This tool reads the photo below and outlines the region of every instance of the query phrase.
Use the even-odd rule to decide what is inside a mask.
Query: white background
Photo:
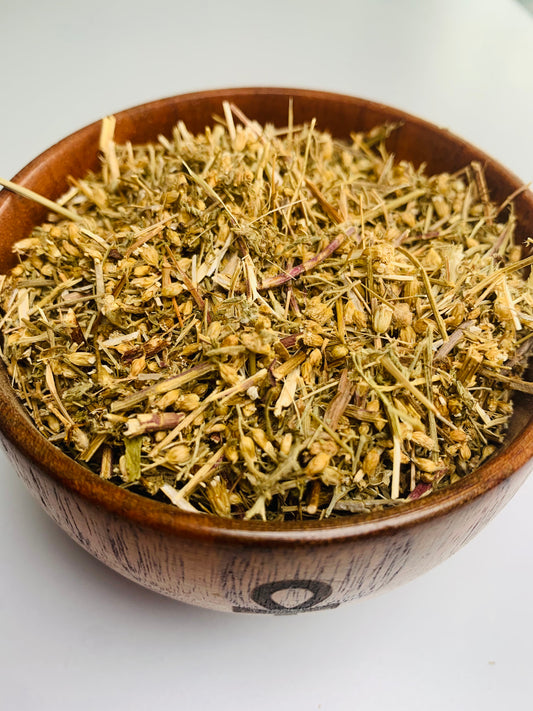
[[[484,532],[452,559],[409,585],[379,597],[328,611],[288,617],[229,615],[189,607],[141,589],[94,561],[51,522],[18,481],[9,464],[0,459],[0,709],[23,711],[184,709],[321,710],[490,710],[530,708],[533,655],[532,479]],[[151,2],[121,1],[0,0],[0,175],[10,177],[50,144],[101,116],[152,99],[193,90],[248,85],[294,86],[339,91],[391,104],[451,129],[493,155],[526,181],[533,181],[533,18],[513,0],[307,0]]]

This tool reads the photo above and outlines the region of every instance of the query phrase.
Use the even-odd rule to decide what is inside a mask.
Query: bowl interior
[[[407,159],[416,165],[425,164],[427,173],[454,172],[474,160],[482,163],[493,202],[502,202],[522,185],[518,178],[477,149],[446,131],[395,109],[356,98],[305,90],[254,88],[197,93],[164,99],[118,113],[115,137],[118,142],[129,141],[139,143],[155,140],[159,134],[168,135],[178,120],[183,120],[190,131],[199,132],[214,122],[212,117],[222,115],[222,101],[233,101],[246,115],[262,123],[271,122],[278,126],[286,126],[290,101],[292,101],[295,125],[316,118],[318,129],[330,131],[337,138],[348,138],[351,132],[365,130],[385,122],[401,123],[401,127],[388,138],[388,149],[400,159]],[[67,457],[45,440],[32,425],[10,386],[7,374],[2,365],[0,372],[0,429],[29,458],[35,461],[51,476],[86,496],[124,513],[143,517],[144,522],[164,521],[171,527],[177,522],[211,519],[209,525],[234,530],[276,528],[272,523],[231,521],[181,513],[168,504],[161,504],[120,489],[104,481]],[[294,522],[280,524],[280,530],[333,528],[382,522],[405,521],[421,513],[431,515],[464,503],[496,485],[533,456],[533,419],[532,397],[520,393],[515,399],[515,412],[505,445],[499,453],[479,469],[453,485],[422,499],[405,504],[396,509],[355,517],[351,516],[320,522]],[[99,166],[98,143],[101,122],[96,122],[71,135],[48,150],[23,169],[13,180],[51,199],[57,199],[68,187],[68,176],[80,177]],[[29,234],[32,228],[46,218],[47,209],[3,189],[0,193],[0,272],[6,272],[15,262],[11,245]],[[514,201],[517,220],[516,235],[523,243],[533,231],[533,195],[524,190]]]

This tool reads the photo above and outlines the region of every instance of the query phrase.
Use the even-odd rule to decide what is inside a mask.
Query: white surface
[[[330,611],[286,617],[226,615],[189,607],[152,594],[112,573],[76,546],[45,516],[2,457],[0,467],[0,708],[21,711],[176,709],[333,710],[423,711],[529,709],[533,652],[532,479],[480,536],[446,563],[411,584],[380,597]],[[82,5],[72,1],[0,0],[0,176],[9,177],[54,141],[105,114],[152,99],[198,89],[248,85],[285,85],[340,91],[388,103],[448,127],[495,156],[526,181],[533,181],[533,18],[513,0],[296,1],[234,2],[91,1]]]

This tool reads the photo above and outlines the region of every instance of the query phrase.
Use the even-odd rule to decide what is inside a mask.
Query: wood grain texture
[[[516,411],[504,450],[478,470],[447,489],[392,511],[327,521],[274,524],[222,520],[211,516],[183,513],[166,504],[149,500],[103,481],[50,444],[35,429],[11,389],[6,371],[0,368],[0,430],[3,445],[18,474],[57,524],[94,556],[123,575],[155,591],[192,604],[228,611],[281,614],[335,607],[341,603],[377,593],[410,580],[446,559],[472,538],[505,505],[529,474],[533,452],[533,413],[531,397],[521,395],[516,402]],[[295,123],[317,117],[319,127],[340,138],[386,121],[403,122],[402,128],[393,134],[388,146],[398,157],[428,164],[428,171],[455,171],[473,159],[484,164],[492,197],[500,202],[521,185],[518,179],[486,155],[446,131],[387,107],[350,97],[307,91],[262,88],[206,92],[165,99],[117,114],[117,139],[138,142],[153,140],[161,133],[168,135],[178,119],[184,120],[192,131],[201,131],[220,112],[223,99],[233,100],[249,117],[285,126],[289,96],[293,97]],[[14,180],[54,200],[66,190],[68,175],[79,176],[98,166],[98,122],[64,139],[29,164]],[[46,210],[4,190],[0,194],[0,269],[5,272],[14,262],[10,246],[46,217]],[[517,236],[524,240],[533,230],[533,196],[527,191],[516,199]]]

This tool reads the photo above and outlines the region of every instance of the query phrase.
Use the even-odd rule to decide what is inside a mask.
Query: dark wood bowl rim
[[[399,532],[444,515],[471,502],[508,479],[533,457],[533,416],[515,439],[485,464],[459,481],[422,499],[402,504],[395,508],[363,515],[351,515],[329,520],[278,523],[224,519],[212,515],[185,513],[168,504],[152,500],[123,489],[102,479],[66,455],[43,437],[33,425],[10,385],[6,369],[0,365],[0,431],[31,464],[35,465],[62,488],[111,513],[132,523],[181,538],[215,540],[222,543],[243,545],[293,546],[334,543]],[[176,99],[197,100],[245,96],[252,94],[292,96],[303,96],[324,100],[334,100],[394,114],[395,118],[444,135],[451,141],[465,146],[483,164],[491,164],[508,183],[520,187],[522,181],[486,154],[448,131],[407,113],[382,104],[339,94],[302,89],[259,87],[203,91],[161,99],[118,112],[117,117],[146,112]],[[63,144],[82,132],[93,129],[101,121],[97,121],[64,138],[34,159],[13,178],[14,182],[25,184],[43,161],[52,156]],[[9,195],[3,189],[0,193],[0,208]],[[533,209],[533,197],[530,192],[526,197]]]

